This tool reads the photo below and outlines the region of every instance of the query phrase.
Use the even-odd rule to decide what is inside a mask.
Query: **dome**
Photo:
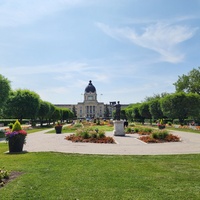
[[[85,89],[86,94],[87,93],[91,93],[89,92],[93,93],[96,92],[96,89],[93,85],[91,80],[90,80],[88,85]]]

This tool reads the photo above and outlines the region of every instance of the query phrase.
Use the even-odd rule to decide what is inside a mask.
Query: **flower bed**
[[[92,128],[88,129],[85,128],[77,130],[76,134],[73,134],[65,137],[66,140],[69,140],[73,142],[78,142],[101,143],[115,143],[114,139],[111,137],[107,137],[105,136],[105,132],[91,129]]]
[[[75,134],[69,136],[68,137],[67,135],[65,139],[68,140],[72,141],[73,142],[77,142],[92,143],[115,143],[114,139],[111,137],[106,137],[106,136],[102,138],[92,138],[92,137],[85,139],[84,138],[80,136],[76,136]]]
[[[166,131],[156,131],[158,132],[154,132],[149,135],[145,136],[143,136],[139,137],[140,140],[147,143],[157,143],[172,142],[178,142],[180,141],[180,137],[176,136],[172,134],[170,134]]]

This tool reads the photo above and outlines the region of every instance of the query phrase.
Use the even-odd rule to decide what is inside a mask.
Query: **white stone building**
[[[77,104],[77,110],[76,108],[77,114],[77,118],[103,118],[104,116],[104,103],[100,102],[97,101],[97,96],[96,89],[92,83],[92,81],[89,81],[89,83],[87,87],[85,88],[84,95],[84,101]]]
[[[105,114],[106,106],[103,102],[98,102],[97,98],[97,94],[95,86],[93,85],[91,79],[86,87],[84,93],[84,98],[83,102],[79,102],[76,104],[56,104],[55,106],[63,108],[68,108],[72,111],[73,111],[73,107],[75,107],[76,111],[77,118],[80,119],[84,119],[101,118],[105,118]],[[113,108],[110,104],[107,104],[107,108],[109,109],[109,117],[112,118],[112,114]],[[129,105],[121,105],[121,108],[124,108]]]

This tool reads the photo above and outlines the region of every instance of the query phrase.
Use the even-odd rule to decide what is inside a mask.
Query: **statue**
[[[121,106],[119,100],[118,103],[113,106],[116,107],[116,120],[120,120],[120,118]]]

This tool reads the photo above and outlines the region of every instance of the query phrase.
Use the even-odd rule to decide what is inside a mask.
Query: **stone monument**
[[[113,130],[114,136],[125,136],[124,127],[124,122],[120,120],[120,116],[121,108],[120,102],[118,100],[117,104],[114,105],[114,106],[116,109],[116,115],[115,119],[113,123],[114,123],[114,132]]]

